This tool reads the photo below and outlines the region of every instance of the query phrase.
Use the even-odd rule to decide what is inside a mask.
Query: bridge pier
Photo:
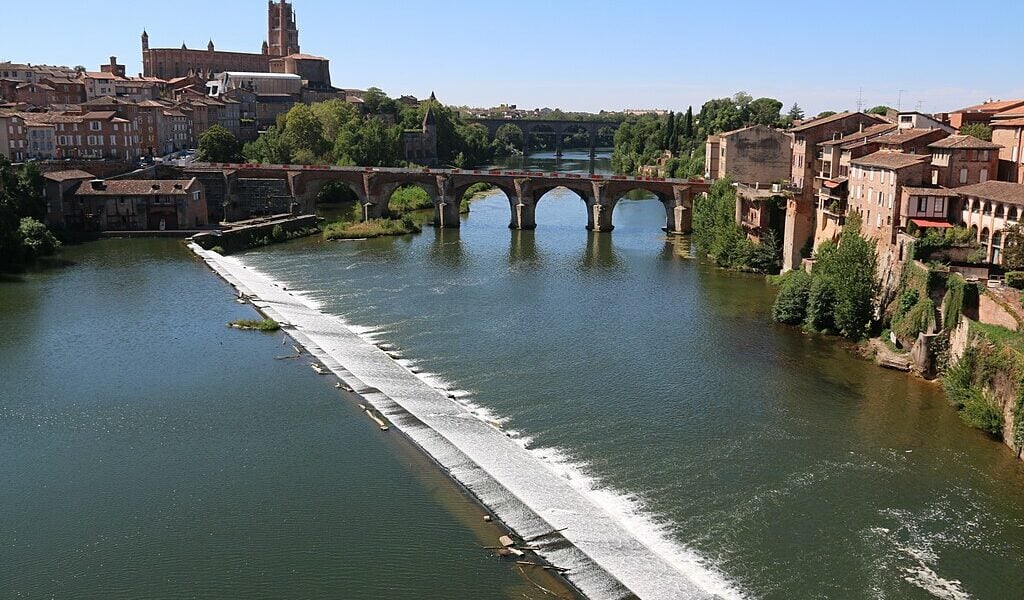
[[[528,202],[518,201],[512,205],[512,214],[509,228],[513,230],[532,230],[537,228],[535,216],[536,205],[532,202]]]
[[[594,232],[609,232],[613,231],[612,216],[613,208],[598,201],[593,201],[589,198],[587,202],[588,222],[587,229]]]
[[[461,201],[451,196],[441,196],[434,204],[434,226],[443,229],[456,229],[461,227]]]

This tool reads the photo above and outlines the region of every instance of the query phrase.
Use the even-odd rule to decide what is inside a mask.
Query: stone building
[[[1024,185],[1016,183],[996,181],[988,181],[962,187],[956,190],[962,199],[959,222],[971,231],[981,245],[986,261],[995,264],[1002,264],[1002,254],[1004,249],[1006,228],[1019,223],[1024,206]]]
[[[706,158],[707,172],[710,179],[729,178],[734,182],[753,185],[784,181],[789,179],[791,170],[792,148],[790,137],[781,131],[762,125],[754,125],[710,137],[706,146]],[[712,153],[717,154],[717,161],[715,156],[707,156]]]
[[[1007,101],[994,100],[957,110],[947,114],[945,120],[950,126],[957,130],[967,125],[974,124],[988,124],[996,114],[1019,107],[1024,107],[1024,99],[1006,100]]]
[[[16,113],[0,113],[0,155],[12,162],[20,162],[26,160],[27,131],[24,118]]]
[[[331,91],[330,61],[326,58],[304,54],[292,54],[287,56],[271,59],[269,69],[271,73],[286,74],[291,74],[299,76],[303,83],[303,87],[313,90],[326,91]]]
[[[428,107],[420,130],[408,130],[403,133],[402,139],[404,150],[404,155],[407,160],[415,164],[427,166],[435,166],[438,162],[436,122],[432,107]],[[437,101],[432,94],[430,103]]]
[[[210,78],[215,73],[227,71],[256,72],[270,72],[270,59],[299,53],[298,32],[294,11],[290,3],[284,0],[277,2],[270,0],[268,4],[268,32],[260,53],[228,52],[216,50],[212,39],[205,50],[187,48],[185,44],[179,48],[150,48],[148,33],[144,31],[141,38],[142,48],[143,76],[156,77],[167,80],[197,74]]]
[[[990,124],[992,128],[992,142],[1000,146],[999,157],[998,177],[1000,180],[1020,183],[1024,183],[1024,107],[998,114]]]
[[[815,177],[816,203],[814,242],[815,249],[825,241],[838,239],[845,221],[849,190],[848,184],[851,160],[873,153],[879,149],[878,139],[895,130],[896,126],[889,123],[880,123],[860,129],[856,132],[819,143]]]
[[[859,213],[862,223],[862,234],[879,242],[878,250],[880,255],[896,244],[896,238],[901,226],[900,217],[902,213],[901,205],[904,187],[919,187],[927,185],[930,173],[930,156],[880,151],[852,160],[851,167],[849,210]]]
[[[914,154],[930,154],[929,145],[949,137],[950,133],[944,129],[940,128],[929,129],[905,128],[894,133],[879,137],[877,141],[881,150]]]
[[[207,226],[207,204],[204,186],[195,178],[188,180],[94,180],[81,183],[74,193],[74,200],[65,218],[69,226],[89,231],[130,230],[161,230],[197,229]]]
[[[932,184],[953,188],[980,183],[996,178],[999,165],[999,145],[967,135],[953,135],[928,145],[932,155]]]
[[[826,117],[812,119],[793,128],[789,132],[793,137],[793,154],[790,180],[794,189],[793,197],[789,201],[783,246],[783,270],[788,271],[800,265],[803,257],[803,250],[809,241],[813,245],[817,190],[814,185],[816,176],[821,172],[819,163],[819,143],[834,140],[858,132],[873,125],[889,122],[878,116],[855,112],[844,112]]]

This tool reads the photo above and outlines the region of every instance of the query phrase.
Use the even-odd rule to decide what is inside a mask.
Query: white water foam
[[[619,598],[631,592],[642,598],[744,598],[744,594],[708,561],[692,550],[672,540],[663,524],[645,510],[640,499],[602,485],[584,464],[570,460],[565,452],[551,448],[529,449],[531,438],[501,430],[502,417],[469,400],[471,393],[460,390],[451,391],[441,377],[427,373],[414,374],[377,347],[380,328],[358,328],[321,312],[308,293],[296,293],[235,259],[193,248],[223,278],[254,298],[254,305],[292,326],[288,332],[362,395],[524,538],[534,538],[540,554],[554,564],[570,568],[567,577],[592,599]],[[559,539],[572,543],[568,549]]]

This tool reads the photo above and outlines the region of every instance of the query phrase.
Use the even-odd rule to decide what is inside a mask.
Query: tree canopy
[[[992,137],[992,131],[991,127],[983,123],[971,123],[960,128],[959,134],[964,135],[969,135],[985,141],[991,141]]]
[[[47,210],[46,203],[43,197],[44,180],[37,166],[29,164],[16,169],[5,157],[0,156],[0,270],[10,270],[38,257],[52,254],[60,244],[43,223]]]
[[[205,131],[199,138],[197,153],[197,160],[205,162],[235,162],[241,159],[241,147],[238,141],[232,133],[219,125],[214,125]]]

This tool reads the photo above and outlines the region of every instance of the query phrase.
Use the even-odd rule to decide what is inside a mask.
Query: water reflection
[[[439,267],[445,267],[460,268],[466,265],[468,260],[463,246],[460,229],[440,228],[432,228],[434,238],[427,250],[427,256],[431,263]]]
[[[543,259],[537,248],[535,231],[531,230],[510,230],[510,234],[508,260],[509,264],[514,268],[518,266],[535,266],[542,262]]]
[[[613,242],[613,234],[606,232],[598,232],[588,231],[583,254],[579,263],[581,271],[600,273],[625,271],[626,267]]]

